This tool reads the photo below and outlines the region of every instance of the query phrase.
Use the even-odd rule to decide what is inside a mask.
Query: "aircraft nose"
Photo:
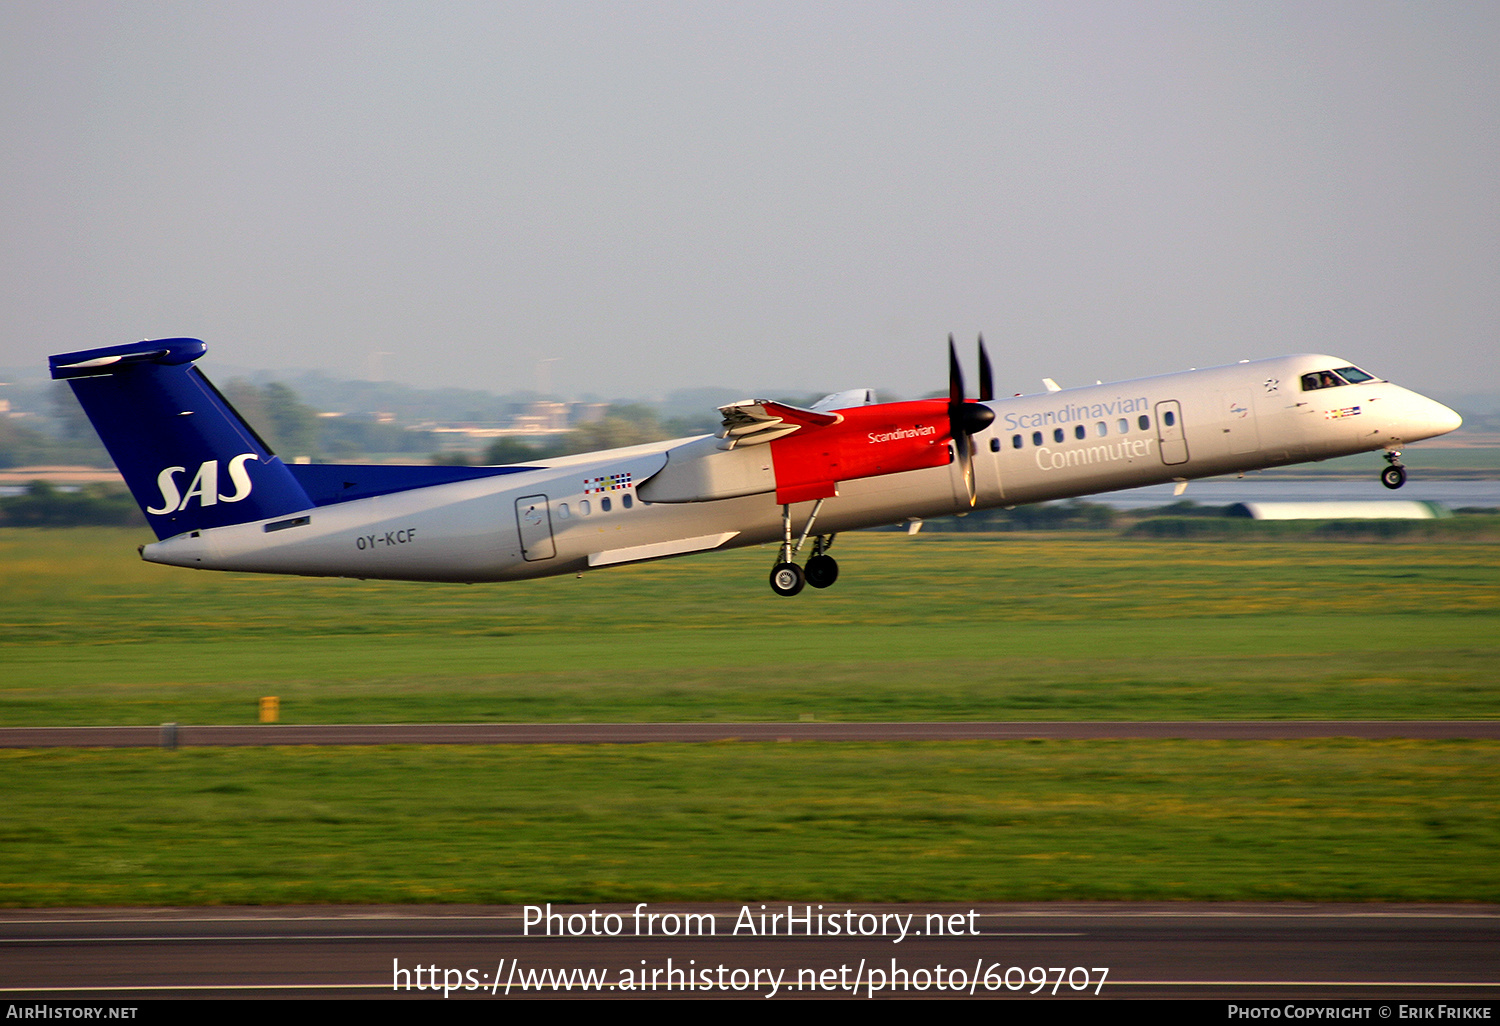
[[[1457,412],[1436,401],[1430,401],[1430,409],[1428,416],[1433,434],[1444,434],[1454,431],[1462,425],[1462,418]]]
[[[1436,437],[1456,430],[1463,422],[1459,414],[1450,408],[1436,401],[1417,394],[1416,400],[1410,408],[1411,423],[1408,429],[1408,440]]]

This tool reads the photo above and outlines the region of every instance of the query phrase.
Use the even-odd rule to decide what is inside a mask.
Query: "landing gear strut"
[[[783,538],[777,562],[771,571],[770,582],[772,588],[777,594],[788,597],[798,594],[806,584],[820,589],[829,587],[838,579],[838,563],[825,553],[832,545],[836,535],[818,535],[814,537],[813,552],[807,561],[805,571],[793,561],[808,538],[823,501],[819,499],[816,503],[800,536],[793,545],[790,506],[783,504]]]
[[[1399,489],[1406,482],[1406,471],[1400,460],[1401,450],[1389,449],[1384,452],[1384,457],[1389,465],[1380,475],[1382,484],[1389,489]]]

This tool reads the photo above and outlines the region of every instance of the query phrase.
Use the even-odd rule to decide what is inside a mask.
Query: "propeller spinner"
[[[987,407],[964,399],[964,381],[951,334],[949,340],[950,393],[949,400],[949,431],[954,444],[956,458],[960,464],[970,507],[978,504],[973,462],[975,451],[972,435],[984,430],[994,419],[994,412]],[[979,340],[980,400],[993,399],[993,382],[990,364],[981,335]]]

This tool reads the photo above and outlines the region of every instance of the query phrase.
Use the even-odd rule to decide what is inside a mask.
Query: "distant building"
[[[566,433],[578,425],[603,420],[609,404],[573,402],[535,401],[523,405],[507,419],[499,422],[457,423],[426,422],[409,426],[408,430],[430,431],[439,437],[439,449],[449,451],[471,448],[474,444],[503,437],[526,438],[541,438]]]
[[[1452,515],[1441,503],[1421,501],[1393,500],[1371,500],[1366,501],[1253,502],[1237,503],[1228,506],[1225,511],[1227,516],[1267,520],[1289,520],[1306,519],[1329,520],[1362,519],[1431,519],[1448,517]]]

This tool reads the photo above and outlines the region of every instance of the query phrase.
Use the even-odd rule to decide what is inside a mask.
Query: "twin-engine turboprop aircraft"
[[[990,507],[1016,505],[1384,450],[1383,484],[1402,486],[1401,445],[1452,431],[1462,423],[1453,410],[1335,358],[1305,354],[1080,388],[997,399],[981,339],[979,400],[968,399],[950,337],[948,398],[877,404],[867,388],[835,393],[806,410],[759,398],[724,406],[718,433],[518,465],[479,468],[284,464],[193,364],[207,349],[195,339],[165,339],[53,356],[52,376],[68,380],[159,538],[140,550],[147,561],[202,569],[467,583],[541,577],[704,551],[780,542],[770,585],[782,596],[834,584],[839,566],[827,552],[839,532]],[[803,566],[795,560],[811,538],[811,553]]]

